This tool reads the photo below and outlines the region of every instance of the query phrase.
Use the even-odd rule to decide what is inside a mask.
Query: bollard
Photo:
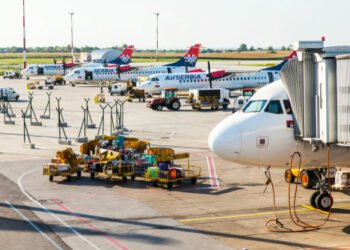
[[[83,107],[81,107],[83,111],[84,114],[83,119],[79,132],[78,136],[76,140],[76,142],[83,143],[88,142],[88,137],[86,135],[87,124],[86,120],[88,119],[88,109]],[[82,130],[84,133],[84,137],[80,137]]]
[[[71,145],[71,141],[69,140],[68,139],[65,131],[63,125],[62,127],[62,122],[63,114],[62,116],[63,109],[61,108],[56,108],[56,109],[58,113],[58,119],[59,135],[59,139],[58,143],[64,145]],[[62,133],[64,136],[65,140],[62,140]]]
[[[67,127],[68,127],[68,123],[66,122],[65,121],[63,117],[62,112],[60,112],[59,115],[61,115],[60,119],[61,123],[59,124],[57,124],[57,126],[62,128]],[[61,108],[60,103],[62,98],[61,97],[59,98],[56,97],[57,102],[57,106],[56,110],[60,110]]]
[[[48,97],[48,101],[44,111],[43,115],[40,116],[41,119],[51,119],[51,96],[52,92],[46,92],[46,93]],[[46,114],[47,113],[49,114]]]
[[[23,112],[23,110],[21,110],[23,121],[23,128],[24,126],[23,132],[24,144],[24,148],[34,149],[35,147],[35,146],[31,141],[30,135],[27,127],[26,120],[27,115],[27,111]],[[27,139],[28,141],[30,143],[27,143]]]
[[[96,127],[97,126],[93,123],[91,115],[89,109],[89,104],[90,98],[84,98],[84,99],[86,103],[86,107],[84,108],[88,111],[85,112],[87,112],[86,127],[89,129],[95,129]]]
[[[110,108],[110,135],[113,136],[117,136],[118,134],[115,130],[115,126],[114,122],[113,113],[114,108],[116,105],[117,104],[111,105],[110,104],[106,105]]]
[[[29,92],[29,97],[28,95],[29,101],[29,103],[27,107],[26,112],[23,113],[26,114],[26,118],[30,118],[30,124],[33,126],[42,126],[42,123],[38,121],[37,117],[35,113],[35,111],[32,104],[33,102],[33,92]],[[27,115],[27,113],[29,110],[29,115]],[[33,116],[35,119],[35,121],[33,121]]]
[[[105,119],[105,110],[108,106],[109,105],[102,106],[101,104],[99,105],[102,110],[102,114],[101,119],[98,130],[97,135],[96,134],[95,139],[99,139],[104,135]],[[99,133],[102,132],[101,134]]]

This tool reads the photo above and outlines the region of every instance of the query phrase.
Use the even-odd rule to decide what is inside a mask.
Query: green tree
[[[238,51],[247,51],[248,50],[247,45],[248,44],[242,43],[239,48]]]

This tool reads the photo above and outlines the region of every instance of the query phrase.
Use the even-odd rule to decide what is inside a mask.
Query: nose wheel
[[[314,173],[316,176],[318,181],[317,186],[319,190],[314,192],[310,198],[310,204],[315,208],[319,209],[323,211],[330,211],[331,208],[333,204],[333,199],[330,193],[330,191],[326,176],[326,171],[315,171]]]
[[[311,196],[310,201],[311,205],[315,208],[319,209],[323,211],[329,211],[333,204],[333,199],[329,192],[323,193],[319,192],[321,191],[317,191]]]

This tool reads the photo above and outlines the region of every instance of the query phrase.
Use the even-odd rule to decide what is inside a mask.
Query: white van
[[[3,77],[4,79],[8,78],[9,79],[18,79],[20,78],[20,74],[14,71],[5,71]]]
[[[242,109],[249,101],[251,97],[252,96],[242,96],[244,95],[237,97],[234,102],[232,113],[233,113]]]
[[[11,100],[15,100],[18,101],[20,96],[18,93],[16,93],[14,89],[9,87],[4,87],[6,88],[0,88],[0,100],[3,99]]]

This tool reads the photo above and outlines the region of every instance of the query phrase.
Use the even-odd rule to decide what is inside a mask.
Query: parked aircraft
[[[224,160],[250,166],[251,165],[276,168],[289,168],[289,161],[292,154],[297,151],[302,155],[302,166],[304,169],[317,167],[322,168],[326,168],[327,164],[327,159],[326,148],[320,148],[314,153],[312,149],[312,145],[303,141],[296,140],[294,134],[294,121],[290,102],[286,91],[281,80],[277,81],[262,88],[252,97],[242,110],[231,115],[219,123],[211,132],[208,139],[208,143],[211,150],[218,156]],[[321,185],[321,191],[316,191],[312,196],[310,200],[312,205],[320,209],[328,211],[332,204],[333,200],[329,194],[328,189]],[[349,167],[350,163],[350,155],[346,147],[333,147],[332,151],[331,166],[344,167]]]
[[[130,80],[137,81],[137,78],[141,76],[148,76],[152,74],[161,73],[168,73],[185,72],[192,69],[196,64],[198,56],[200,52],[201,44],[196,44],[189,49],[189,50],[181,59],[176,62],[169,64],[160,66],[156,66],[141,68],[134,67],[128,66],[115,67],[111,66],[104,67],[78,68],[65,76],[65,80],[72,83],[77,82],[92,82],[107,81],[126,80]]]
[[[211,72],[191,73],[176,73],[172,74],[166,73],[150,75],[148,79],[138,86],[138,88],[143,89],[149,94],[153,94],[160,93],[163,88],[176,88],[180,90],[185,90],[203,88],[208,88],[211,79],[213,87],[220,88],[225,88],[231,90],[246,88],[255,88],[263,86],[279,79],[279,72],[288,60],[296,56],[296,52],[294,51],[279,64],[275,66],[263,69],[255,73],[232,73],[223,71],[223,70]]]
[[[46,64],[34,64],[30,65],[25,69],[21,71],[21,75],[28,78],[31,76],[50,76],[65,75],[70,72],[72,68],[79,66],[73,63],[67,63],[66,64],[64,60],[62,63]],[[80,67],[87,68],[101,67],[103,66],[110,67],[114,67],[122,65],[129,64],[133,53],[134,46],[129,46],[124,49],[122,53],[114,60],[108,62],[102,61],[96,61],[92,63],[87,64]]]

